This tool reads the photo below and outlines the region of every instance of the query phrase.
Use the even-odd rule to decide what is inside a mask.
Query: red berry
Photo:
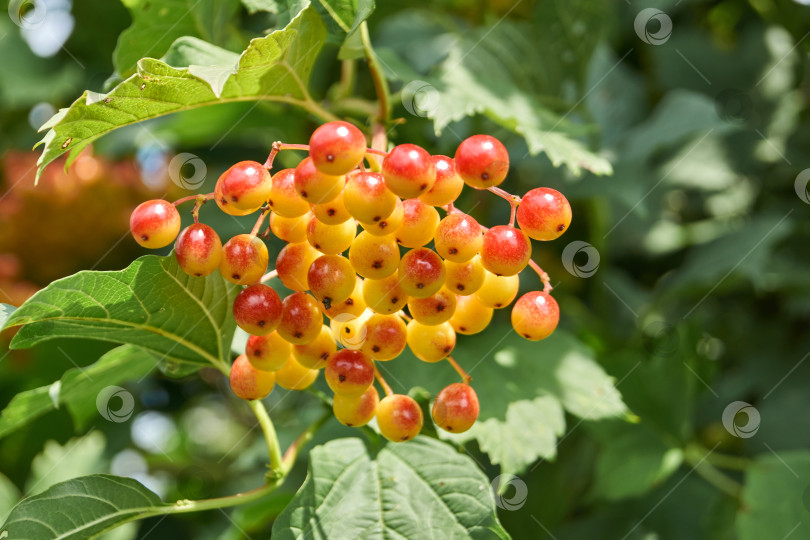
[[[232,166],[219,177],[216,184],[217,202],[223,210],[230,206],[240,212],[252,212],[260,208],[266,201],[272,189],[272,181],[269,173],[260,163],[253,161],[242,161]]]
[[[564,233],[569,226],[572,218],[572,213],[570,205],[566,198],[559,192],[550,188],[535,188],[528,192],[522,199],[517,210],[517,221],[519,226],[530,238],[543,241],[554,240]]]
[[[348,299],[356,286],[356,274],[348,259],[340,255],[323,255],[312,262],[308,270],[307,279],[308,288],[315,297],[322,302],[325,309],[330,309],[333,304],[338,304]]]
[[[267,248],[262,240],[249,234],[240,234],[230,239],[223,247],[223,256],[220,266],[220,272],[224,279],[240,285],[250,284],[259,282],[267,268],[269,257]]]
[[[426,192],[422,193],[418,198],[425,203],[434,206],[445,206],[455,201],[463,190],[464,182],[462,178],[456,173],[454,161],[450,157],[439,155],[435,155],[431,158],[436,169],[436,181],[433,186]]]
[[[346,184],[343,194],[344,205],[351,215],[360,222],[369,223],[377,222],[389,216],[394,211],[398,198],[387,187],[382,175],[372,172],[360,172],[350,176]]]
[[[219,267],[222,257],[222,243],[214,229],[207,225],[200,223],[195,223],[184,229],[178,237],[175,244],[174,253],[180,267],[187,274],[199,277],[209,275]]]
[[[440,290],[445,281],[446,273],[443,261],[435,252],[427,248],[421,247],[408,251],[401,259],[398,269],[398,275],[402,289],[410,296],[416,298],[425,298],[431,296]]]
[[[533,291],[525,294],[519,298],[512,309],[511,320],[513,327],[518,334],[531,341],[539,341],[551,335],[558,325],[559,319],[559,306],[555,299],[547,293],[540,291]]]
[[[434,402],[432,412],[433,419],[437,426],[449,432],[460,433],[467,431],[477,420],[479,413],[479,403],[476,393],[469,384],[453,383],[441,390]]]
[[[175,206],[164,200],[157,199],[144,202],[135,208],[130,217],[130,230],[137,243],[146,248],[153,249],[165,247],[174,241],[180,229],[180,216]]]
[[[325,370],[325,378],[330,388],[337,394],[344,396],[358,396],[364,393],[371,385],[374,379],[374,367],[373,362],[366,354],[358,350],[342,349],[329,356]]]
[[[485,269],[499,276],[509,276],[517,274],[526,267],[531,256],[532,248],[531,243],[527,236],[520,230],[507,225],[501,225],[490,228],[483,236],[483,242],[480,254],[481,262]]]
[[[456,171],[469,186],[478,189],[484,189],[499,185],[506,177],[509,167],[509,156],[503,144],[495,138],[488,135],[473,135],[462,142],[457,149],[454,159]]]
[[[414,438],[421,430],[423,423],[423,417],[422,410],[414,399],[406,395],[392,394],[382,399],[378,405],[376,414],[378,427],[385,438],[394,442],[402,442]]]
[[[482,230],[478,222],[469,215],[462,213],[451,213],[440,222],[435,231],[434,239],[436,250],[443,258],[455,262],[462,263],[470,260],[478,253],[482,245]]]
[[[272,288],[263,284],[254,284],[241,291],[234,300],[233,309],[234,318],[238,326],[250,334],[258,336],[266,335],[275,330],[281,320],[282,310],[282,303],[277,292]]]
[[[436,169],[430,155],[421,147],[411,144],[404,144],[394,147],[384,159],[382,166],[382,173],[387,186],[394,194],[405,199],[417,197],[431,189],[436,180]]]
[[[307,157],[299,163],[295,170],[294,176],[295,188],[297,192],[303,199],[312,204],[321,204],[326,203],[336,198],[342,191],[344,184],[344,177],[325,174],[316,169],[311,158]]]
[[[295,170],[287,168],[280,171],[272,176],[271,190],[269,194],[267,202],[272,211],[278,215],[288,218],[295,218],[306,214],[310,208],[309,204],[299,196],[295,189]]]
[[[323,173],[330,175],[343,175],[357,167],[364,158],[366,151],[366,141],[362,132],[352,124],[342,121],[333,121],[322,125],[313,132],[309,142],[310,149],[309,153],[316,168]]]
[[[258,370],[248,361],[247,356],[243,354],[236,358],[233,363],[229,376],[230,386],[235,395],[242,399],[249,400],[261,399],[265,397],[272,391],[275,381],[275,375],[271,372]]]
[[[323,316],[320,310],[318,301],[310,295],[304,292],[296,292],[286,297],[282,303],[282,318],[277,329],[278,334],[288,342],[294,344],[306,344],[316,339],[320,333],[323,322]]]

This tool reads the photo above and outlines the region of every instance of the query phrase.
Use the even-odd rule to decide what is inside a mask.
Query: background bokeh
[[[504,188],[519,194],[539,185],[560,189],[573,204],[573,225],[559,241],[536,247],[534,259],[550,274],[562,312],[561,326],[589,348],[612,377],[633,415],[625,420],[591,422],[570,418],[553,460],[540,460],[515,478],[500,500],[500,517],[514,538],[787,538],[810,536],[810,361],[810,249],[809,70],[810,7],[788,0],[650,1],[441,0],[420,2],[380,1],[369,22],[375,44],[392,67],[397,62],[426,77],[459,35],[471,28],[492,28],[479,45],[485,50],[530,51],[511,57],[518,88],[562,116],[613,165],[613,176],[573,175],[565,168],[553,168],[546,155],[530,156],[523,138],[479,116],[454,122],[437,137],[427,116],[439,96],[429,85],[396,84],[395,116],[405,119],[392,133],[393,141],[419,143],[434,153],[452,155],[460,140],[479,131],[504,140],[514,163]],[[36,129],[58,108],[67,106],[85,89],[103,92],[113,71],[112,51],[131,18],[122,3],[105,0],[47,0],[49,20],[36,31],[23,29],[3,13],[0,27],[0,301],[18,305],[41,286],[82,269],[119,269],[143,253],[127,234],[129,211],[143,199],[210,191],[218,175],[237,160],[264,159],[273,141],[305,142],[316,123],[304,113],[276,104],[228,104],[181,113],[119,130],[98,140],[67,172],[55,162],[34,187]],[[65,410],[53,412],[0,441],[0,517],[23,494],[35,493],[64,478],[100,471],[133,476],[168,500],[217,496],[255,487],[261,478],[264,441],[219,374],[205,371],[187,378],[149,377],[125,386],[135,398],[133,413],[122,421],[95,420],[78,433]],[[263,536],[305,476],[305,459],[288,483],[268,501],[230,511],[158,518],[114,532],[115,538],[235,538]],[[98,342],[56,340],[26,351],[7,351],[5,334],[0,369],[0,408],[18,392],[55,382],[65,370],[93,363],[108,347]],[[268,400],[284,444],[320,411],[317,399],[276,390]],[[508,221],[508,204],[486,193],[465,193],[456,205],[486,224]],[[248,33],[220,40],[238,51],[247,38],[274,26],[275,15],[238,9],[232,15]],[[323,53],[310,85],[322,99],[339,72],[333,45]],[[493,327],[475,342],[484,350],[521,341],[515,334],[507,338],[508,313],[498,313]],[[225,238],[252,225],[204,207],[200,216]],[[359,64],[356,94],[372,97],[371,81]],[[353,433],[332,420],[315,441]],[[767,528],[749,510],[763,511],[762,500],[774,501]],[[474,446],[470,450],[492,479],[499,473]],[[504,19],[525,32],[510,34],[496,30]],[[510,402],[510,386],[486,397]],[[277,157],[282,165],[295,165],[294,152]],[[539,288],[532,274],[522,284],[525,290]],[[548,361],[538,344],[536,362]]]

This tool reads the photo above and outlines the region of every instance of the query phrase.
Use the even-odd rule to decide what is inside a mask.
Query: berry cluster
[[[418,359],[432,363],[446,359],[464,380],[444,388],[436,398],[431,412],[438,427],[456,433],[468,430],[478,417],[479,403],[468,376],[451,356],[458,334],[481,333],[492,320],[493,310],[509,306],[518,294],[518,273],[530,264],[544,282],[543,290],[526,293],[513,306],[511,318],[514,329],[527,340],[542,340],[556,329],[560,313],[547,276],[531,259],[531,239],[547,241],[559,237],[571,223],[571,208],[562,193],[539,187],[518,198],[497,187],[506,177],[510,162],[504,145],[489,135],[474,135],[461,143],[454,157],[432,156],[417,145],[401,144],[386,152],[367,148],[362,132],[347,122],[330,122],[314,130],[308,145],[275,143],[265,164],[244,160],[222,173],[212,194],[184,198],[172,204],[162,200],[147,201],[133,211],[130,228],[136,241],[147,248],[163,248],[176,239],[174,253],[181,268],[192,276],[204,276],[218,269],[226,280],[245,287],[236,298],[232,309],[237,324],[250,334],[245,353],[234,360],[229,379],[234,394],[246,400],[265,398],[276,384],[299,391],[310,386],[323,368],[327,384],[334,391],[333,410],[338,420],[348,426],[363,426],[375,416],[381,433],[391,441],[407,441],[419,433],[423,424],[422,410],[410,396],[393,393],[374,363],[393,360],[408,346]],[[511,223],[487,228],[452,205],[465,185],[481,190],[486,189],[506,199],[512,207]],[[199,206],[210,199],[231,216],[261,212],[252,233],[236,235],[223,245],[214,229],[198,221]],[[276,153],[292,149],[310,152],[296,167],[269,174]],[[276,258],[274,270],[266,274],[270,257],[263,239],[271,233],[287,243]],[[195,199],[194,224],[181,231],[177,204]],[[293,293],[283,299],[263,282],[276,277]],[[387,395],[381,400],[373,384],[375,377]],[[259,234],[268,215],[269,227]]]

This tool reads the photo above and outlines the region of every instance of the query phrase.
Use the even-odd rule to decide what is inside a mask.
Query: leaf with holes
[[[273,32],[266,37],[254,39],[233,64],[229,63],[234,54],[209,44],[203,48],[196,42],[196,52],[188,49],[189,39],[182,40],[181,45],[188,47],[182,55],[175,48],[167,53],[167,58],[186,65],[174,67],[161,60],[145,58],[138,63],[137,71],[105,95],[87,91],[68,108],[62,109],[41,127],[48,132],[40,142],[45,146],[38,162],[37,179],[46,166],[65,152],[69,153],[66,165],[70,164],[80,151],[97,138],[117,128],[160,116],[203,106],[229,102],[266,100],[301,103],[307,98],[306,85],[316,58],[326,39],[325,23],[311,6],[298,14],[284,29]],[[211,58],[216,58],[225,64],[210,65]],[[190,66],[205,66],[201,70]]]
[[[56,281],[34,295],[9,317],[5,327],[22,326],[11,342],[11,348],[26,348],[47,340],[63,337],[96,339],[110,342],[134,344],[153,353],[161,360],[183,364],[203,365],[207,363],[224,366],[230,357],[230,346],[235,326],[230,309],[238,287],[227,282],[216,272],[203,278],[189,276],[180,269],[174,256],[161,257],[149,255],[139,258],[122,271],[84,271]]]
[[[273,524],[273,539],[328,538],[358,538],[371,539],[424,537],[426,527],[441,538],[507,539],[508,535],[499,523],[489,481],[470,458],[459,453],[446,444],[426,437],[420,437],[410,442],[389,444],[373,457],[360,439],[354,438],[333,440],[312,450],[308,477],[290,504]]]

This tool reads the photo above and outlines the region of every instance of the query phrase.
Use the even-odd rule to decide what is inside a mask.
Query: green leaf
[[[799,527],[805,527],[807,515],[810,509],[810,452],[803,450],[774,454],[766,454],[759,457],[752,466],[747,469],[745,482],[742,495],[742,506],[737,515],[736,530],[740,540],[758,540],[764,538],[787,538]],[[807,532],[800,532],[797,537],[803,537]]]
[[[0,328],[3,328],[5,324],[8,319],[14,312],[17,308],[11,305],[3,303],[0,303]]]
[[[27,482],[25,491],[28,496],[40,493],[55,484],[79,477],[106,471],[108,464],[104,458],[104,452],[106,448],[106,439],[103,433],[99,431],[93,431],[84,436],[71,439],[62,445],[53,440],[46,441],[43,450],[35,456],[31,463],[31,472]]]
[[[663,442],[660,437],[643,424],[613,423],[600,423],[593,426],[593,430],[602,442],[602,449],[597,458],[593,494],[600,498],[613,500],[640,495],[666,480],[683,463],[683,451],[678,448],[672,448]]]
[[[52,283],[37,293],[18,309],[7,322],[6,327],[23,325],[11,342],[11,348],[24,348],[58,337],[81,337],[121,343],[135,344],[158,355],[163,361],[221,366],[230,358],[230,346],[235,326],[230,311],[237,287],[226,282],[217,272],[203,278],[189,276],[180,269],[173,255],[162,257],[148,255],[138,259],[123,271],[84,271]]]
[[[64,373],[61,379],[50,385],[37,388],[16,394],[0,415],[0,438],[5,436],[45,414],[62,406],[66,407],[71,415],[77,430],[85,428],[91,419],[99,415],[96,406],[96,400],[100,391],[109,386],[119,385],[125,381],[142,378],[156,367],[157,359],[151,354],[133,345],[124,345],[111,350],[92,365],[82,368],[73,368]]]
[[[0,521],[4,521],[10,511],[20,498],[21,495],[19,490],[14,483],[3,474],[0,472]]]
[[[444,538],[504,539],[509,537],[498,521],[489,481],[470,458],[460,454],[444,443],[422,436],[410,442],[389,444],[375,457],[371,456],[361,440],[356,438],[336,439],[310,451],[309,475],[291,503],[273,524],[273,539],[325,538],[422,538],[427,528]]]
[[[142,58],[149,57],[156,58],[162,56],[176,39],[182,36],[198,37],[206,41],[221,45],[238,43],[235,29],[230,23],[239,6],[238,0],[172,0],[157,2],[150,0],[121,0],[131,13],[133,20],[132,25],[120,34],[113,56],[114,65],[119,75],[126,77],[135,72],[137,62]]]
[[[167,506],[157,496],[135,480],[108,475],[92,475],[70,480],[54,485],[42,493],[25,499],[15,507],[0,530],[8,532],[8,538],[25,538],[74,540],[91,538],[128,521],[142,517],[154,511],[159,511]]]
[[[93,140],[117,128],[171,113],[214,104],[250,100],[270,100],[299,103],[306,95],[306,86],[315,60],[327,36],[323,22],[314,9],[308,7],[283,29],[253,40],[239,57],[235,74],[229,73],[230,65],[216,65],[213,71],[185,67],[175,68],[160,60],[145,58],[139,62],[137,71],[105,95],[87,91],[68,108],[61,110],[40,129],[48,131],[40,143],[46,145],[38,162],[37,178],[46,166],[65,152],[69,152],[67,165]],[[222,61],[229,53],[208,45],[203,55],[198,42],[183,40],[171,51],[170,60],[202,66],[214,56]]]

